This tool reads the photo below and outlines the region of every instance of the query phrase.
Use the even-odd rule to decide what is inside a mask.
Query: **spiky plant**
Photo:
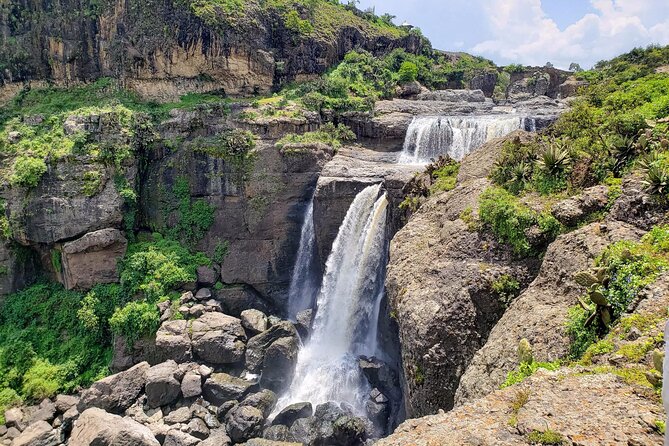
[[[538,167],[553,176],[565,172],[571,166],[571,158],[568,151],[564,147],[563,145],[557,142],[553,142],[547,146],[545,150],[541,153],[538,162],[537,160]]]
[[[640,163],[640,165],[644,173],[643,183],[648,193],[653,196],[664,202],[669,198],[669,172],[666,167],[661,158],[656,155],[652,155]]]
[[[609,154],[615,161],[613,168],[613,171],[617,176],[639,152],[645,151],[648,145],[648,138],[645,134],[640,136],[636,143],[633,137],[620,137],[614,140],[614,142],[609,145],[608,150]]]
[[[506,188],[513,192],[518,192],[525,189],[532,176],[532,165],[523,161],[519,162],[519,163],[508,168],[508,172],[507,174],[509,178],[505,184]]]

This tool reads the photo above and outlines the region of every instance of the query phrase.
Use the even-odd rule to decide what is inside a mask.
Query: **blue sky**
[[[492,59],[498,64],[519,63],[531,65],[542,65],[549,61],[560,67],[567,68],[571,62],[577,62],[587,69],[599,60],[611,58],[636,46],[645,46],[652,43],[669,44],[669,0],[360,0],[359,8],[364,9],[374,6],[377,14],[388,12],[396,16],[395,22],[399,24],[405,20],[421,29],[437,49],[466,51]]]

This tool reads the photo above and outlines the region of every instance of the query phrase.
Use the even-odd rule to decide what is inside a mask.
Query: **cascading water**
[[[316,295],[319,290],[319,285],[316,279],[315,264],[315,236],[313,216],[313,196],[305,213],[305,218],[302,225],[300,242],[296,261],[292,275],[289,289],[288,306],[288,319],[295,321],[298,313],[303,310],[312,308]]]
[[[387,251],[386,222],[387,199],[385,193],[379,197],[381,185],[368,186],[356,196],[341,225],[327,262],[319,295],[311,337],[299,354],[294,377],[289,391],[280,398],[275,410],[275,414],[288,405],[297,402],[311,402],[314,406],[331,401],[349,403],[358,414],[364,414],[364,402],[368,397],[370,388],[358,365],[358,356],[363,355],[374,355],[378,347],[376,333],[380,301],[383,295],[383,284]]]
[[[414,118],[408,129],[405,140],[403,150],[399,158],[399,163],[414,164],[426,163],[442,155],[447,155],[455,160],[459,160],[491,139],[503,136],[515,130],[526,128],[526,118],[515,115],[483,115],[481,116],[461,116],[457,117],[437,116],[419,116]]]

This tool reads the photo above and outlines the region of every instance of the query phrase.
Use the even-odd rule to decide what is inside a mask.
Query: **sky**
[[[464,51],[489,58],[499,65],[518,63],[526,65],[543,65],[548,61],[561,68],[567,68],[573,61],[587,69],[600,60],[610,59],[635,47],[653,44],[669,45],[669,0],[360,0],[358,7],[363,10],[374,6],[377,14],[389,13],[396,16],[395,23],[400,24],[405,21],[421,29],[437,49],[452,51]]]

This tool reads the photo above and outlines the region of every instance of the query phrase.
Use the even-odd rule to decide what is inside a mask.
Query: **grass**
[[[531,432],[527,435],[527,439],[531,444],[546,445],[563,445],[566,441],[563,435],[557,432],[550,429],[545,430],[547,431],[541,431],[535,430]]]

